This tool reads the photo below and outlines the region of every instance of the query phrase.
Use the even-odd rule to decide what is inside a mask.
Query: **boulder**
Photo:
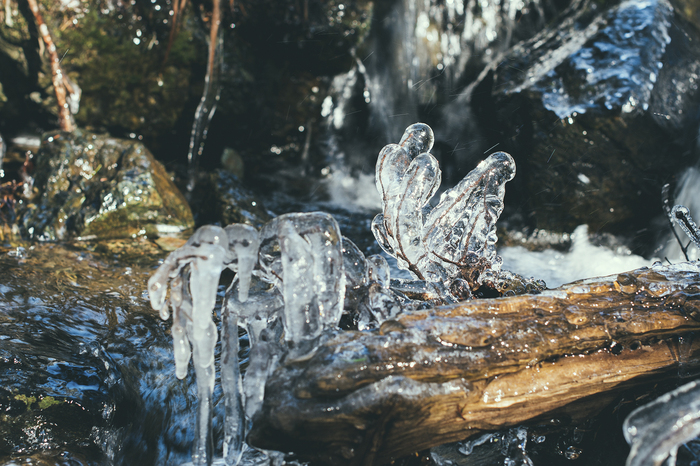
[[[584,2],[564,16],[555,28],[546,30],[511,49],[476,87],[472,103],[475,114],[498,149],[512,152],[520,174],[505,205],[528,213],[531,227],[571,232],[577,225],[586,223],[594,230],[629,234],[647,226],[653,217],[661,214],[661,186],[683,167],[694,163],[693,149],[698,125],[698,74],[700,70],[700,33],[666,0],[654,0],[642,3],[627,1],[608,7],[596,2]]]
[[[147,235],[152,238],[177,235],[194,226],[192,213],[184,197],[173,183],[161,163],[157,161],[143,144],[137,141],[119,139],[78,130],[72,133],[56,132],[45,134],[37,157],[34,184],[34,194],[21,209],[18,216],[20,227],[25,235],[36,239],[53,241],[79,237],[85,239],[125,238]]]

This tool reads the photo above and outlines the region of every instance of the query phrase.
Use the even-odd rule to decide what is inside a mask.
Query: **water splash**
[[[571,236],[572,244],[570,249],[565,252],[549,249],[541,251],[530,251],[521,246],[512,246],[499,248],[499,253],[503,259],[504,267],[525,276],[536,276],[546,281],[549,287],[554,288],[566,283],[585,278],[610,275],[646,266],[651,266],[657,259],[649,259],[633,254],[627,249],[614,250],[601,246],[596,246],[590,242],[587,225],[578,226]]]

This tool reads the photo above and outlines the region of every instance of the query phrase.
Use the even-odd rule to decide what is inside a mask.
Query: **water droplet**
[[[564,454],[565,457],[570,460],[577,460],[582,452],[582,450],[577,448],[573,446],[569,446],[566,450]]]

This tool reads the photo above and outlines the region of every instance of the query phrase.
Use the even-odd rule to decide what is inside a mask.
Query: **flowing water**
[[[0,464],[60,464],[83,465],[126,464],[182,464],[189,461],[195,434],[196,388],[191,370],[182,382],[176,379],[169,325],[149,307],[146,282],[165,254],[154,248],[137,260],[90,244],[29,244],[0,250],[0,402],[3,414]],[[357,57],[354,69],[335,78],[321,114],[326,123],[325,144],[329,148],[326,188],[331,201],[302,201],[272,197],[267,204],[276,212],[325,210],[335,214],[342,233],[351,238],[366,255],[381,252],[370,232],[370,222],[381,207],[372,172],[378,148],[388,141],[396,141],[405,127],[425,117],[438,121],[438,152],[448,146],[457,166],[472,168],[483,151],[477,133],[458,133],[454,128],[468,127],[467,97],[451,95],[457,85],[475,77],[463,74],[496,58],[514,42],[537,30],[549,13],[544,2],[491,2],[460,2],[448,0],[438,8],[433,2],[397,1],[387,14],[381,30],[375,32],[367,55]],[[568,252],[549,250],[533,252],[519,246],[499,247],[504,269],[545,280],[550,287],[582,278],[611,274],[651,264],[655,259],[645,259],[619,247],[613,249],[593,244],[584,225],[571,235],[572,246]],[[517,458],[520,464],[532,464],[526,452],[541,436],[528,437],[523,427],[463,443],[459,448],[469,452],[497,441],[509,443],[507,458]],[[194,168],[206,134],[206,124],[214,111],[218,93],[215,73],[211,75],[198,112],[189,153]],[[697,191],[700,170],[692,168],[683,175],[675,201],[700,214]],[[223,448],[223,400],[219,387],[213,392],[215,452]],[[372,128],[379,147],[351,136],[361,117]],[[672,244],[660,256],[680,261],[680,249]],[[247,364],[247,337],[242,333],[240,359],[244,369]],[[393,277],[406,276],[389,257]],[[563,454],[570,461],[579,455],[566,447]],[[219,348],[215,349],[215,367],[219,367]],[[220,298],[215,309],[215,321],[220,312]],[[225,290],[219,286],[219,299]],[[462,111],[451,113],[459,105]]]

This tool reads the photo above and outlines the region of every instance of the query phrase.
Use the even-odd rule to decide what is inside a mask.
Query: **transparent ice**
[[[632,448],[626,462],[627,466],[658,466],[664,464],[675,466],[676,462],[676,456],[679,446],[699,436],[700,432],[700,384],[695,380],[678,388],[635,410],[628,416],[623,425],[623,432],[627,441]]]
[[[168,305],[174,313],[172,330],[177,378],[185,378],[191,358],[196,372],[199,403],[196,424],[196,441],[192,457],[194,465],[212,464],[212,395],[214,387],[214,351],[218,337],[213,315],[221,273],[226,267],[236,273],[222,304],[222,343],[221,380],[225,403],[224,462],[237,465],[245,450],[245,424],[263,403],[265,382],[279,360],[291,351],[299,357],[324,330],[336,328],[343,312],[346,279],[343,240],[336,221],[327,213],[315,212],[280,216],[265,225],[260,232],[248,225],[237,224],[226,227],[205,226],[197,230],[184,246],[170,254],[150,279],[148,284],[151,304],[164,320],[169,318]],[[244,381],[241,376],[238,360],[238,326],[246,327],[251,344],[250,362]],[[346,249],[359,253],[356,259],[362,275],[367,276],[364,258],[354,245],[347,240]]]
[[[335,218],[322,212],[284,214],[270,221],[259,230],[239,223],[225,228],[204,225],[183,246],[169,255],[148,282],[151,304],[164,320],[169,318],[169,306],[173,315],[172,333],[177,378],[185,378],[192,358],[197,382],[198,405],[195,443],[192,456],[194,465],[212,464],[212,397],[215,376],[214,351],[219,336],[213,317],[221,274],[226,268],[236,273],[221,302],[221,380],[225,405],[223,460],[225,464],[251,464],[259,455],[245,444],[246,426],[263,404],[267,379],[281,362],[299,361],[315,350],[324,333],[335,331],[345,311],[359,331],[390,325],[398,313],[421,306],[451,303],[471,297],[469,280],[480,279],[501,267],[495,251],[495,223],[503,208],[504,184],[514,176],[514,160],[505,153],[496,153],[483,162],[456,187],[446,192],[432,210],[428,203],[439,188],[441,173],[436,160],[430,153],[434,136],[428,125],[416,124],[408,128],[400,144],[385,146],[377,162],[377,184],[382,194],[384,211],[372,223],[372,230],[384,250],[398,258],[399,266],[411,271],[418,280],[392,280],[386,257],[375,255],[366,257],[350,240],[342,236]],[[248,368],[243,378],[239,368],[238,327],[246,328],[251,346]]]
[[[444,192],[436,206],[431,208],[429,201],[440,186],[441,172],[437,161],[430,153],[434,138],[431,128],[420,122],[407,128],[399,144],[386,145],[380,152],[376,167],[376,185],[382,197],[383,212],[375,217],[372,224],[372,230],[378,242],[387,253],[397,258],[399,267],[408,270],[418,279],[447,284],[458,278],[465,278],[472,286],[480,284],[500,271],[501,260],[496,251],[496,223],[503,209],[505,184],[515,176],[515,162],[509,154],[502,152],[494,153],[484,160],[456,186]]]

